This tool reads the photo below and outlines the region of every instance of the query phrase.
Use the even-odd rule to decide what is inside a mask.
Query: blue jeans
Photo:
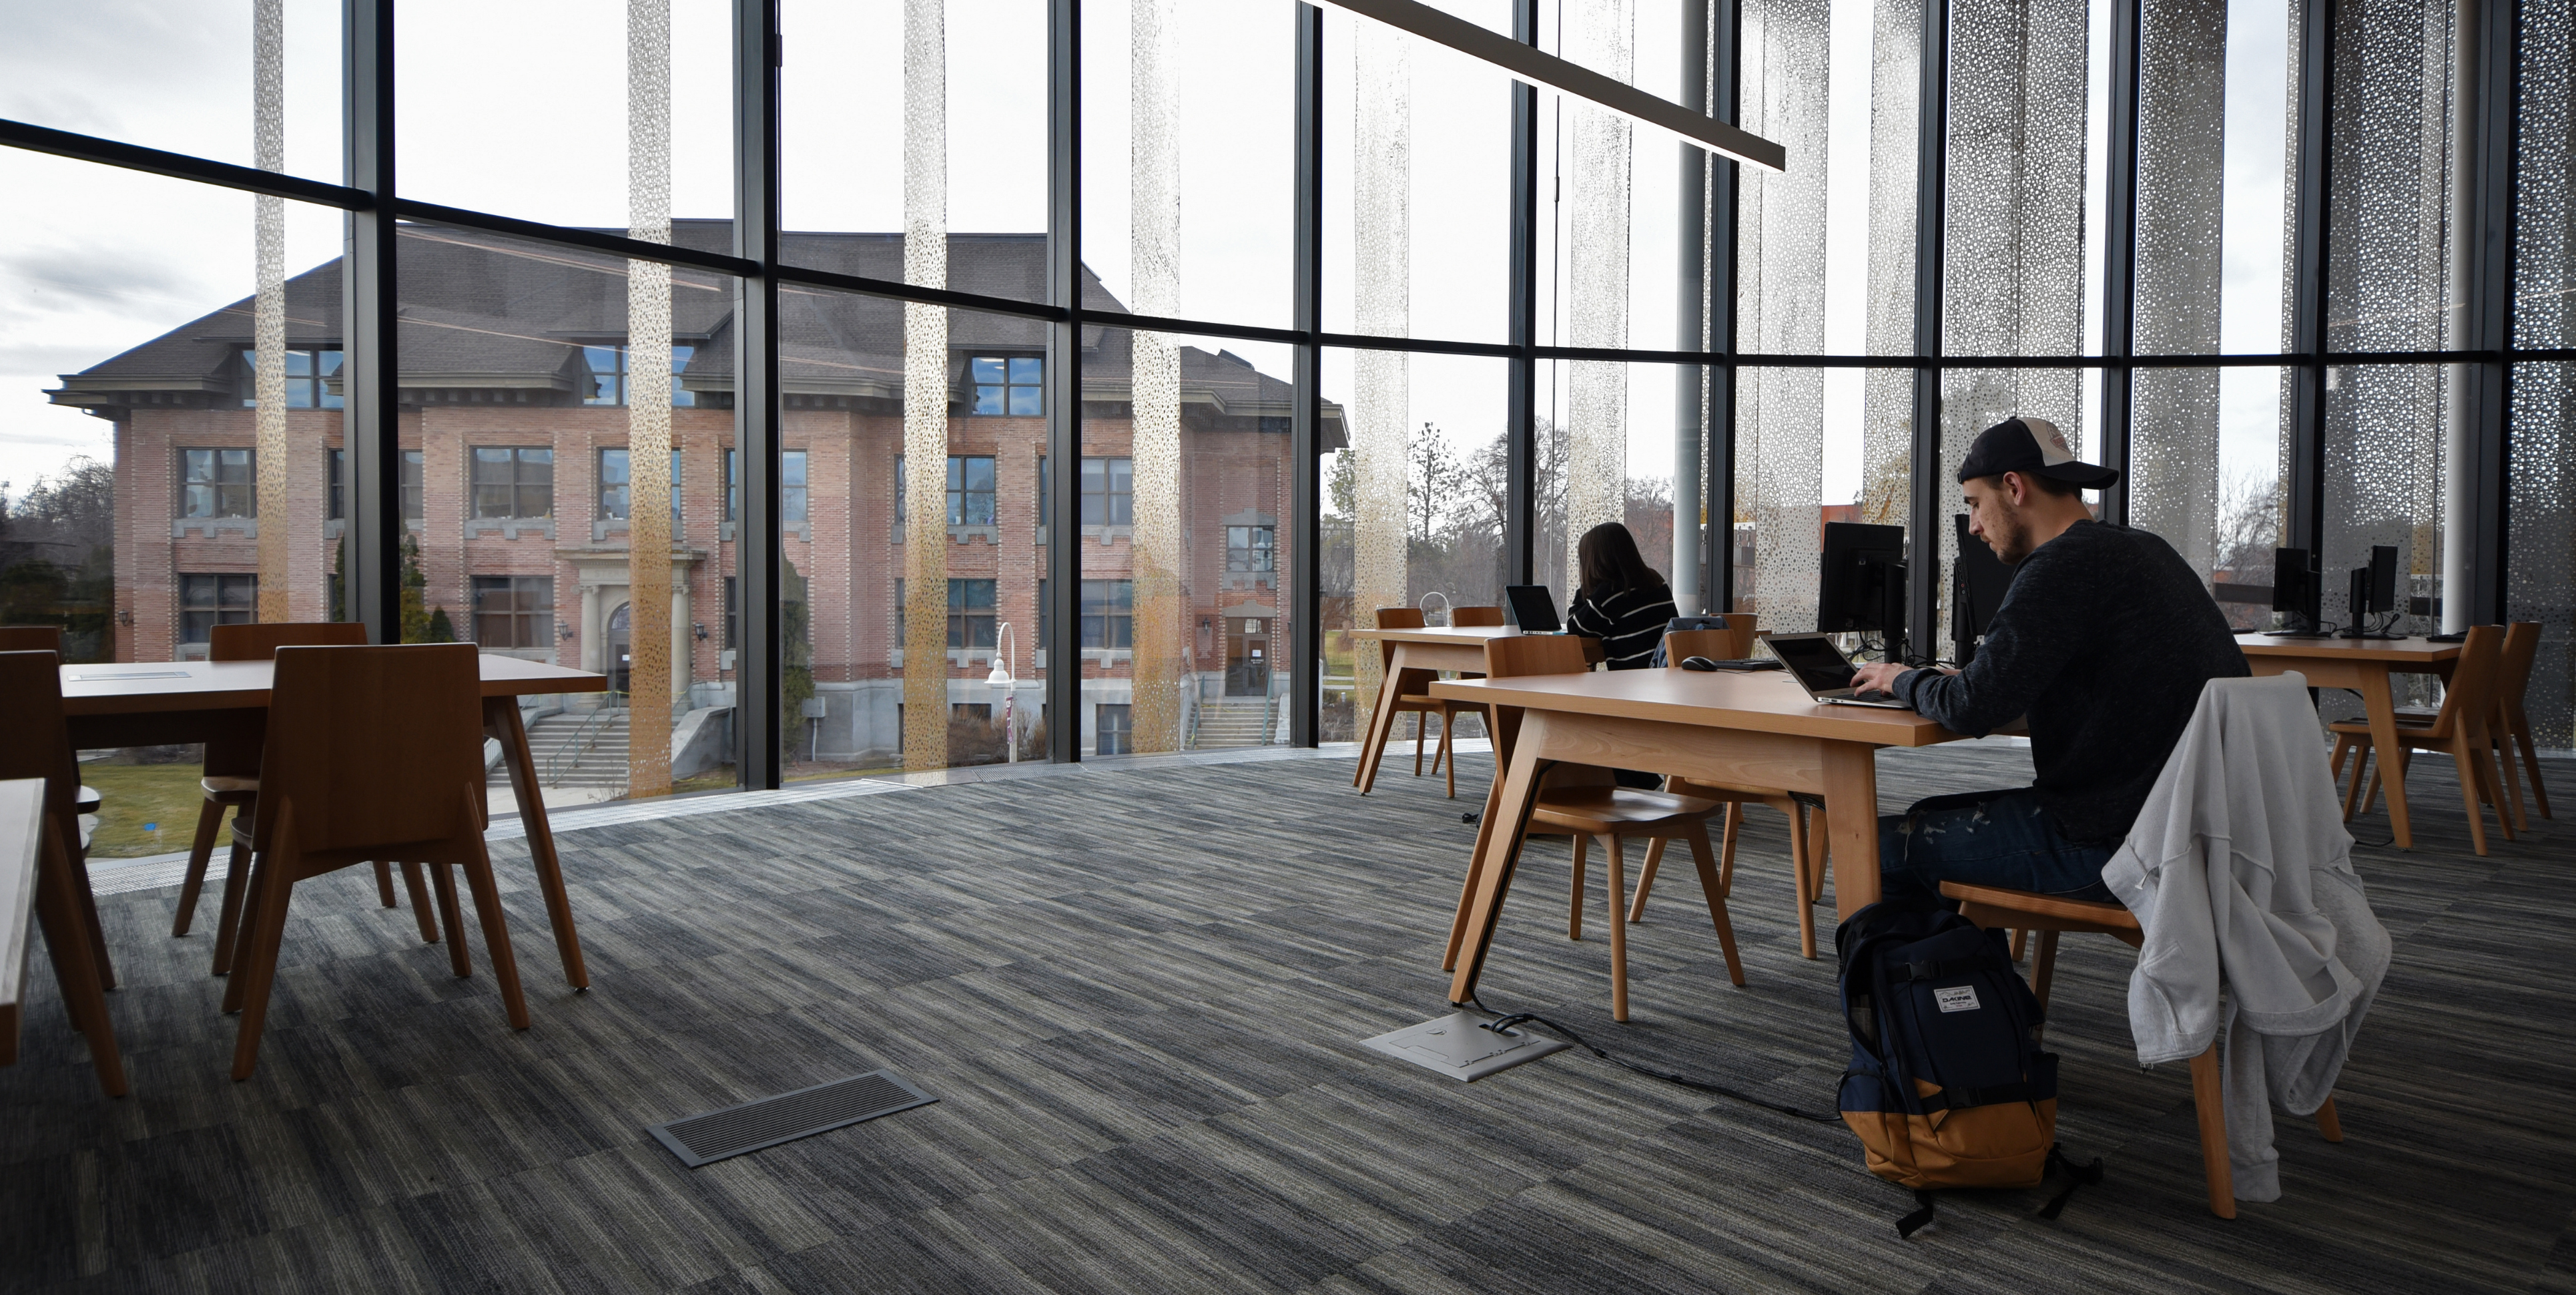
[[[1947,880],[2012,888],[2075,899],[2110,901],[2113,897],[2101,881],[2101,871],[2115,848],[2067,841],[2032,789],[1938,796],[1917,803],[1905,814],[1880,817],[1883,899],[1922,903],[1940,901],[1939,882]]]

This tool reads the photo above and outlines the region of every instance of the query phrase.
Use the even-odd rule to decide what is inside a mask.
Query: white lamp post
[[[1003,723],[1007,762],[1017,762],[1017,745],[1013,669],[1006,664],[1001,644],[1007,640],[1015,651],[1015,638],[1010,623],[1001,623],[997,630],[997,644],[991,669],[987,677],[988,686],[1003,690]]]

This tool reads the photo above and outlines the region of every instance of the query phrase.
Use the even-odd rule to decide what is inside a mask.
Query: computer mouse
[[[1685,670],[1703,672],[1712,672],[1718,670],[1719,666],[1711,659],[1701,656],[1694,656],[1684,659],[1681,663],[1681,668]]]

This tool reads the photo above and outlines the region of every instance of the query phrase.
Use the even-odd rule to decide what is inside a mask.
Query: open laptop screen
[[[1555,633],[1562,628],[1552,593],[1547,586],[1541,585],[1507,586],[1506,594],[1513,611],[1515,624],[1523,633]]]
[[[1800,680],[1811,693],[1822,694],[1849,687],[1855,671],[1836,647],[1823,636],[1776,636],[1766,641],[1769,648]]]

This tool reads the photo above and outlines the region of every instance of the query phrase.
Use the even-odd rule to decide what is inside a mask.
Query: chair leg
[[[448,941],[452,973],[459,978],[471,977],[468,949],[451,866],[448,862],[432,862],[427,865],[435,888],[441,919],[450,937]]]
[[[2339,1116],[2333,1099],[2330,1095],[2316,1112],[2315,1116],[2321,1135],[2330,1143],[2340,1143],[2345,1139],[2340,1126]]]
[[[1416,745],[1414,775],[1418,777],[1422,776],[1428,713],[1424,712],[1415,712],[1415,731]]]
[[[2329,767],[2331,780],[2340,783],[2343,779],[2346,759],[2353,747],[2353,740],[2349,735],[2337,734],[2335,744],[2330,757]]]
[[[1723,892],[1731,899],[1731,889],[1725,889],[1734,869],[1738,832],[1747,807],[1739,802],[1732,802],[1726,805],[1725,817],[1721,832],[1719,875]]]
[[[172,933],[175,939],[189,934],[217,835],[221,827],[225,808],[221,802],[209,797],[202,801]]]
[[[2034,961],[2032,988],[2044,1020],[2053,978],[2053,967],[2060,933],[2054,930],[2040,931]]]
[[[1569,925],[1569,940],[1581,941],[1582,912],[1584,901],[1585,866],[1588,846],[1588,835],[1578,831],[1571,834],[1571,874]]]
[[[496,982],[503,998],[507,1018],[514,1029],[527,1030],[530,1021],[490,862],[478,829],[468,834],[472,846],[464,864]],[[477,822],[478,797],[475,788],[469,785],[463,788],[467,823]],[[460,937],[451,942],[460,949],[464,943]],[[446,864],[437,864],[443,877],[446,872]]]
[[[1661,858],[1667,846],[1667,839],[1658,837],[1651,840],[1628,915],[1627,920],[1634,923],[1642,923],[1647,894],[1657,874]]]
[[[1624,923],[1619,918],[1626,901],[1622,839],[1614,833],[1603,838],[1607,867],[1604,879],[1607,905],[1611,918],[1612,1013],[1614,1020],[1624,1022],[1629,1020],[1627,974]]]
[[[2535,745],[2527,728],[2517,728],[2512,734],[2513,745],[2518,746],[2540,816],[2545,819],[2553,818],[2537,758]]]
[[[2460,742],[2461,752],[2478,781],[2482,800],[2494,809],[2499,830],[2508,842],[2517,840],[2516,824],[2502,793],[2501,779],[2490,758],[2491,750],[2487,741],[2482,737],[2473,742],[2464,739]]]
[[[2454,757],[2475,854],[2484,858],[2489,852],[2481,800],[2485,798],[2469,744],[2464,738],[2454,743]]]
[[[2028,929],[2016,928],[2011,931],[2010,958],[2016,965],[2024,961],[2026,953]]]
[[[2493,735],[2504,731],[2500,728],[2492,729],[2490,739],[2481,743],[2481,761],[2492,771],[2500,771],[2506,804],[2504,808],[2509,809],[2512,827],[2519,830],[2528,830],[2529,822],[2523,808],[2524,797],[2513,751],[2508,739],[2498,740]],[[2490,753],[2494,758],[2490,764]]]
[[[2372,754],[2367,748],[2357,751],[2350,782],[2344,797],[2344,821],[2349,822],[2360,812],[2360,798],[2366,784],[2372,777]]]
[[[1811,836],[1808,825],[1806,807],[1792,802],[1786,810],[1790,835],[1790,847],[1793,857],[1801,861],[1800,874],[1805,873],[1807,864],[1812,863],[1811,850]],[[1721,884],[1726,879],[1722,871]]]
[[[267,858],[251,859],[247,851],[236,848],[235,857],[244,861],[245,874],[239,888],[228,886],[228,891],[240,895],[238,910],[228,916],[226,925],[232,932],[230,939],[219,939],[218,953],[224,958],[223,973],[229,975],[221,1010],[228,1014],[237,1013],[242,1009],[248,976],[233,973],[243,970],[255,947],[254,934],[262,904],[264,887],[270,882],[271,864]]]
[[[2236,1215],[2226,1137],[2223,1090],[2217,1042],[2213,1042],[2210,1047],[2191,1061],[2192,1081],[2209,1203],[2212,1213],[2222,1218],[2234,1219]]]
[[[223,889],[219,901],[218,929],[210,974],[220,976],[229,975],[234,961],[234,946],[239,942],[241,917],[252,880],[250,872],[250,850],[236,841],[229,848]]]
[[[1445,761],[1446,797],[1456,799],[1456,754],[1453,743],[1455,717],[1454,713],[1444,710],[1439,754],[1435,759],[1435,768]]]
[[[237,1006],[240,1012],[232,1077],[237,1082],[248,1079],[254,1070],[264,1029],[265,1009],[271,995],[293,883],[293,870],[298,860],[292,800],[279,805],[269,848],[258,860],[252,877],[248,928],[243,932],[239,974],[227,985],[228,1010]]]
[[[398,902],[392,886],[391,870],[389,864],[381,859],[373,863],[379,894],[380,906],[386,908],[395,908]]]
[[[417,862],[406,860],[400,865],[409,899],[417,919],[422,938],[425,943],[437,943],[440,937],[437,919],[433,911],[433,904]]]
[[[1825,879],[1829,870],[1831,843],[1829,812],[1821,806],[1813,811],[1808,831],[1809,853],[1808,881],[1810,888],[1805,898],[1809,904],[1821,903]]]
[[[1741,988],[1745,981],[1735,936],[1725,904],[1725,898],[1703,823],[1694,822],[1687,827],[1684,838],[1691,850],[1694,865],[1700,879],[1713,926],[1718,934],[1732,984]]]

